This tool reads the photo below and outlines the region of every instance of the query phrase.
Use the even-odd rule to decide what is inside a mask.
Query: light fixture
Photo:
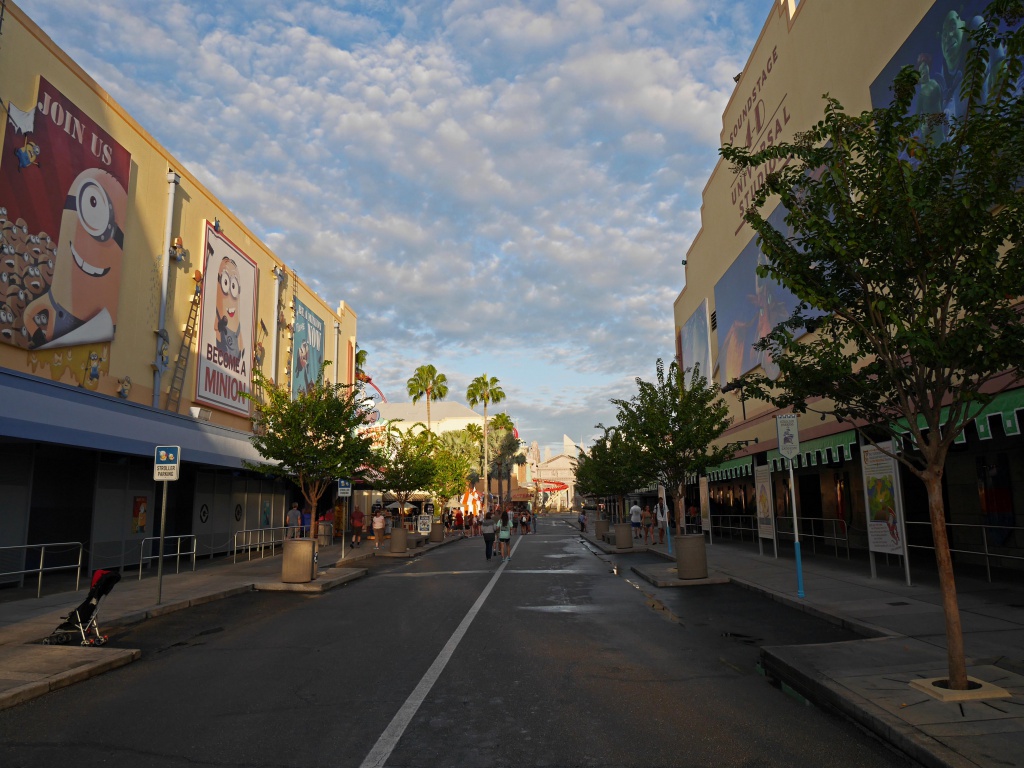
[[[687,261],[685,258],[681,260],[681,264],[684,268],[687,264]]]
[[[739,83],[742,77],[743,73],[741,72],[740,72],[733,77],[734,82]]]
[[[215,217],[214,222],[214,228],[215,232],[220,233],[222,232],[222,228],[218,218]]]

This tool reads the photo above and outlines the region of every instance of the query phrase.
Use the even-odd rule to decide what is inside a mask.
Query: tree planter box
[[[408,531],[403,527],[397,527],[392,529],[390,543],[390,553],[405,553],[407,550],[407,543]]]
[[[444,541],[444,528],[443,523],[434,520],[431,525],[431,529],[429,535],[429,541],[432,543]]]
[[[597,520],[594,524],[594,533],[597,538],[600,539],[609,531],[610,521],[606,520]]]
[[[619,549],[630,549],[634,547],[633,531],[631,523],[627,522],[623,523],[615,523],[614,527],[615,537],[615,546]]]
[[[703,534],[674,536],[673,541],[676,553],[677,569],[678,579],[704,579],[708,577],[705,539]]]
[[[286,583],[308,583],[316,577],[316,541],[310,538],[303,539],[287,539],[283,541],[282,560],[282,571],[281,582]]]

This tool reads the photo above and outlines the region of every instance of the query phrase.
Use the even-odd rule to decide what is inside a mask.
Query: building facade
[[[932,108],[956,114],[967,29],[981,22],[984,0],[866,0],[852,4],[821,0],[778,0],[764,25],[723,116],[721,143],[760,149],[791,139],[821,119],[826,92],[853,114],[889,104],[889,86],[902,65],[918,66]],[[813,546],[842,553],[860,550],[900,553],[907,543],[914,563],[934,563],[924,487],[906,470],[880,471],[877,456],[862,446],[855,431],[812,413],[798,419],[800,448],[792,484],[779,448],[775,409],[733,388],[726,396],[734,422],[722,440],[740,446],[734,459],[710,471],[687,490],[691,500],[708,508],[718,529],[733,535],[792,538],[794,500],[805,551]],[[701,228],[685,258],[685,286],[674,303],[676,355],[686,369],[697,364],[712,383],[724,388],[751,370],[770,372],[753,345],[794,309],[796,299],[785,289],[755,275],[760,253],[753,230],[741,218],[763,178],[762,172],[736,173],[720,159],[703,190]],[[951,543],[957,565],[1015,569],[1024,567],[1024,532],[1020,510],[1024,507],[1024,452],[1017,412],[1024,403],[1024,391],[1005,392],[972,423],[947,460],[944,489]],[[902,504],[905,519],[900,532],[876,513],[878,494],[891,491]],[[781,209],[770,214],[781,225]]]
[[[19,572],[38,564],[38,545],[55,542],[81,542],[89,569],[137,563],[159,530],[160,496],[153,469],[155,446],[181,446],[181,479],[168,485],[167,534],[194,536],[200,554],[230,551],[237,531],[281,525],[288,487],[246,471],[242,462],[260,460],[249,443],[254,367],[296,394],[313,381],[326,360],[329,381],[353,382],[357,317],[344,302],[334,310],[311,289],[16,6],[8,1],[0,41],[0,97],[5,108],[0,159],[0,279],[4,293],[0,317],[0,548],[0,583],[17,582]],[[65,556],[54,550],[47,566]]]

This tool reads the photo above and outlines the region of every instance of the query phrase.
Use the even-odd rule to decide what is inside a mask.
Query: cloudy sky
[[[615,422],[609,398],[632,396],[635,376],[653,379],[656,358],[674,355],[672,305],[685,280],[680,262],[699,227],[700,193],[714,165],[725,103],[775,0],[277,0],[102,0],[16,0],[29,16],[331,305],[345,300],[358,312],[358,344],[368,352],[367,370],[392,402],[408,401],[405,383],[419,365],[431,362],[450,379],[449,399],[463,402],[469,381],[484,373],[499,379],[522,438],[560,452],[563,433],[589,444],[598,422]]]

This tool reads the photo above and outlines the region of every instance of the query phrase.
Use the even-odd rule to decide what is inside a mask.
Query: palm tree
[[[478,403],[483,403],[484,409],[483,443],[485,456],[483,466],[485,495],[486,499],[484,509],[485,513],[490,506],[490,498],[487,471],[488,473],[487,408],[489,402],[498,403],[505,399],[505,394],[499,385],[499,381],[494,377],[488,377],[486,373],[472,380],[467,389],[466,398],[471,408],[475,407]]]
[[[491,421],[491,427],[497,429],[503,429],[510,433],[514,433],[514,424],[511,418],[506,412],[501,412],[503,413],[496,414]]]
[[[439,373],[434,365],[423,365],[416,369],[414,374],[407,382],[407,389],[413,404],[417,403],[420,399],[425,397],[427,413],[427,432],[431,431],[431,423],[430,406],[431,400],[437,401],[442,400],[448,395],[448,389],[447,378],[445,374]]]

